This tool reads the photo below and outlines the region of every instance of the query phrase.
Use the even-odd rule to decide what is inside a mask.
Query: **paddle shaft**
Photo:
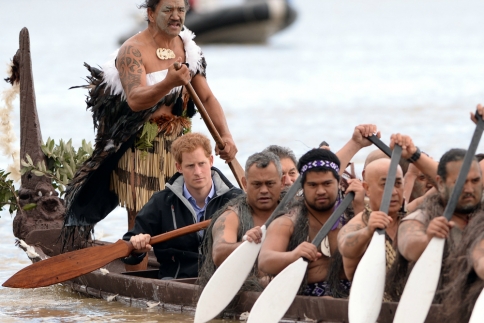
[[[226,144],[215,127],[209,115],[199,97],[190,82],[185,87],[197,108],[202,118],[206,125],[216,144],[219,149],[222,150],[224,149]],[[231,161],[227,163],[237,181],[240,188],[246,190],[242,182],[242,178],[244,175],[244,171],[239,162],[235,158]],[[174,65],[176,70],[180,69],[181,65],[177,61]]]
[[[204,229],[208,227],[211,221],[211,219],[201,222],[190,225],[171,231],[158,235],[151,237],[149,244],[152,245],[172,239],[181,236],[192,233],[197,232]]]
[[[477,112],[476,114],[477,122],[475,130],[468,149],[463,160],[461,168],[458,177],[451,194],[448,202],[444,211],[443,215],[449,222],[456,207],[462,190],[467,178],[472,162],[475,158],[475,154],[481,138],[484,128],[484,122],[481,116]]]
[[[323,240],[331,230],[334,225],[350,204],[353,201],[355,194],[354,192],[349,192],[345,197],[341,203],[331,215],[326,222],[322,227],[314,238],[312,242],[315,246],[319,246]]]
[[[375,135],[372,135],[366,138],[376,146],[384,153],[389,157],[393,156],[392,155],[392,150]]]
[[[301,188],[301,176],[299,176],[286,193],[284,197],[279,203],[271,215],[266,221],[264,225],[267,228],[274,219],[281,213],[286,206],[287,203],[295,197],[297,193]]]
[[[385,183],[384,191],[382,199],[380,206],[380,211],[384,213],[388,213],[388,211],[390,204],[394,186],[396,178],[397,168],[398,167],[402,151],[401,146],[395,145],[392,155],[389,169],[387,177]],[[386,230],[382,229],[377,229],[378,234],[384,234]]]

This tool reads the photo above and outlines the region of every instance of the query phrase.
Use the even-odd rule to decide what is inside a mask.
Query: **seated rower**
[[[461,322],[469,322],[472,311],[476,305],[476,301],[484,288],[484,212],[477,212],[463,231],[461,243],[448,255],[445,265],[447,276],[450,278],[448,284],[442,292],[443,298],[444,322],[448,323]]]
[[[467,224],[477,211],[482,210],[482,205],[481,201],[483,188],[481,171],[476,159],[472,163],[468,175],[453,215],[450,222],[440,215],[442,215],[460,170],[466,151],[462,149],[451,149],[442,156],[438,165],[437,178],[438,193],[429,196],[424,202],[421,208],[405,217],[402,221],[399,231],[398,248],[401,254],[409,261],[416,262],[427,246],[432,237],[447,238],[449,243],[448,246],[452,249],[454,245],[460,241],[462,236],[462,232],[465,228]]]
[[[387,286],[386,290],[391,297],[391,301],[399,301],[410,272],[409,268],[417,261],[433,237],[447,238],[443,261],[447,259],[447,255],[457,246],[462,238],[462,232],[471,218],[483,208],[481,201],[482,193],[481,172],[476,159],[472,164],[451,221],[447,221],[442,215],[460,170],[466,151],[461,149],[451,149],[442,156],[438,165],[437,187],[439,192],[426,196],[421,206],[415,211],[407,215],[402,221],[398,231],[398,256],[389,276],[393,282],[393,286]],[[438,292],[448,283],[447,269],[444,265],[442,269],[444,279],[440,281],[437,290],[435,301],[440,302],[442,293]]]
[[[402,209],[403,205],[403,175],[401,167],[398,167],[390,204],[388,214],[378,211],[371,210],[379,210],[382,198],[390,164],[390,159],[382,158],[374,161],[368,164],[365,170],[365,178],[363,182],[367,197],[369,198],[369,206],[362,212],[358,214],[344,226],[338,235],[338,249],[343,257],[343,261],[345,273],[348,279],[352,280],[356,269],[367,248],[376,229],[386,229],[386,247],[387,269],[391,266],[395,258],[396,250],[394,243],[396,237]]]
[[[258,263],[260,270],[270,275],[275,276],[291,263],[303,256],[310,262],[307,271],[307,283],[303,291],[303,295],[344,297],[348,295],[350,284],[345,278],[342,268],[341,263],[337,261],[337,244],[336,237],[341,227],[346,223],[347,219],[345,215],[341,217],[318,248],[310,243],[333,212],[337,204],[339,192],[340,162],[337,156],[329,150],[323,149],[313,149],[301,157],[298,164],[298,169],[302,177],[303,198],[296,202],[288,213],[274,220],[268,228],[266,238],[260,251]],[[363,196],[364,192],[360,182],[355,180],[348,187],[347,192],[352,191],[359,195]]]
[[[209,139],[202,134],[194,133],[189,133],[177,139],[172,143],[171,150],[176,162],[177,173],[170,179],[164,190],[155,193],[138,214],[136,218],[134,228],[124,235],[123,239],[132,243],[135,249],[134,253],[129,257],[124,259],[126,264],[133,265],[139,263],[143,258],[145,253],[151,249],[149,242],[151,237],[208,219],[231,199],[243,193],[240,189],[234,187],[220,171],[213,166],[213,159],[212,150]],[[200,249],[204,231],[200,231],[153,245],[154,252],[160,265],[159,278],[186,278],[198,276],[198,263],[201,258]]]
[[[205,259],[200,274],[199,284],[204,287],[217,267],[242,243],[244,238],[250,242],[260,243],[262,236],[261,226],[265,223],[277,206],[280,198],[284,180],[281,165],[278,157],[270,152],[261,152],[250,155],[245,166],[245,178],[242,179],[247,189],[246,195],[242,195],[231,201],[214,216],[211,225],[207,230],[207,234],[203,248]],[[255,267],[251,276],[259,275]]]
[[[276,145],[271,145],[263,150],[264,153],[268,151],[273,153],[278,156],[281,164],[282,169],[282,173],[284,177],[284,183],[283,183],[285,187],[289,187],[296,181],[299,176],[296,166],[297,162],[297,159],[293,151],[289,148]]]

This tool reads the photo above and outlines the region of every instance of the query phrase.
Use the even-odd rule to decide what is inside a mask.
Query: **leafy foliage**
[[[76,150],[72,147],[72,140],[65,142],[61,139],[58,145],[54,140],[50,138],[40,147],[47,158],[47,164],[43,161],[34,165],[32,158],[27,154],[25,160],[21,160],[21,174],[23,175],[28,171],[37,176],[45,176],[52,179],[52,184],[59,192],[62,196],[65,192],[65,187],[73,177],[79,167],[91,156],[93,151],[92,144],[83,140],[81,147]],[[8,179],[9,173],[4,170],[0,169],[0,210],[4,210],[4,206],[8,206],[9,213],[11,214],[20,209],[20,205],[18,201],[18,192],[15,188],[13,180]],[[22,208],[25,210],[31,210],[36,207],[36,203],[29,203]]]
[[[49,137],[45,143],[40,146],[47,158],[47,164],[43,161],[34,164],[30,156],[27,153],[25,160],[21,160],[22,167],[21,172],[22,175],[29,171],[36,176],[45,176],[52,179],[52,185],[59,191],[61,196],[65,193],[65,188],[68,183],[74,176],[77,170],[92,154],[93,150],[91,142],[86,142],[83,138],[82,145],[76,151],[72,146],[72,139],[66,142],[61,139],[58,145],[54,140]]]
[[[4,211],[4,207],[8,205],[9,207],[8,209],[10,214],[16,211],[19,207],[17,196],[18,196],[18,191],[16,191],[13,184],[13,180],[8,180],[8,176],[10,173],[3,171],[5,170],[0,170],[0,210]]]

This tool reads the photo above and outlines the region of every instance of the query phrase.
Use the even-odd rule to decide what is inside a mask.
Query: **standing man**
[[[230,161],[236,156],[237,150],[227,125],[223,110],[207,84],[205,59],[200,49],[193,40],[194,34],[183,26],[189,0],[145,0],[141,7],[146,8],[148,27],[125,42],[117,53],[117,57],[103,66],[103,71],[87,66],[91,73],[87,106],[93,111],[94,125],[97,130],[95,147],[92,157],[84,163],[67,188],[66,197],[67,212],[64,233],[67,240],[76,238],[75,233],[81,233],[86,241],[91,229],[118,205],[127,207],[129,228],[133,227],[136,214],[147,202],[154,192],[164,189],[166,183],[176,172],[175,163],[169,149],[172,142],[183,134],[190,131],[191,125],[190,119],[196,112],[192,101],[183,86],[191,82],[214,124],[226,144],[224,150],[215,150],[224,160]],[[185,62],[178,71],[174,66],[174,62]]]
[[[307,273],[307,285],[303,291],[303,295],[318,296],[344,296],[348,294],[350,283],[345,280],[341,262],[334,261],[337,251],[337,235],[341,228],[348,220],[344,214],[333,227],[320,246],[316,247],[311,242],[333,212],[336,206],[339,192],[340,162],[337,156],[329,150],[323,149],[313,149],[299,159],[298,170],[302,177],[303,199],[299,200],[288,213],[274,220],[267,230],[267,235],[260,252],[258,264],[261,271],[274,276],[278,274],[289,265],[301,257],[306,258],[309,262]],[[365,194],[359,181],[352,181],[346,192],[354,192],[359,195]],[[329,279],[330,275],[333,279]]]
[[[214,216],[211,224],[207,231],[207,236],[204,242],[204,250],[205,260],[200,273],[200,285],[205,286],[217,267],[242,243],[244,237],[250,242],[260,243],[262,236],[261,226],[265,223],[277,206],[279,201],[283,185],[282,170],[279,159],[275,154],[266,151],[251,155],[246,162],[244,184],[247,188],[246,195],[242,195],[231,201]],[[255,267],[252,275],[259,275]]]
[[[145,252],[151,249],[149,242],[151,237],[202,221],[210,219],[214,213],[231,199],[241,194],[241,190],[234,187],[219,170],[213,167],[213,159],[210,142],[205,136],[197,133],[191,133],[178,138],[172,145],[171,150],[176,162],[177,174],[170,179],[165,189],[154,194],[137,216],[134,228],[125,234],[123,239],[131,242],[135,249],[133,255],[125,259],[126,264],[135,265],[142,261]],[[200,248],[204,233],[200,231],[157,244],[153,246],[155,254],[160,265],[159,278],[185,278],[198,276],[198,266],[201,259]]]

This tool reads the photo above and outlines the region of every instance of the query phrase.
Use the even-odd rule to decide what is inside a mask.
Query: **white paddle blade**
[[[437,287],[440,275],[445,240],[433,237],[413,268],[403,291],[393,322],[398,323],[408,322],[415,323],[423,323],[425,320],[433,300]]]
[[[385,235],[375,232],[369,245],[365,253],[359,263],[355,273],[350,292],[348,307],[349,323],[375,323],[379,315],[383,298],[386,270]]]
[[[264,290],[253,306],[248,319],[247,323],[256,323],[260,322],[269,323],[273,322],[276,323],[280,321],[292,303],[299,289],[307,269],[308,263],[301,258],[300,258],[288,266],[276,276]]]
[[[480,323],[484,322],[484,291],[481,291],[480,295],[476,301],[473,311],[470,318],[469,323]]]
[[[261,245],[265,238],[266,229],[263,225],[261,228],[263,233],[261,243],[257,244],[245,241],[231,253],[215,272],[205,287],[197,304],[194,323],[203,323],[212,319],[223,311],[237,293],[245,281],[253,267],[261,247]]]

